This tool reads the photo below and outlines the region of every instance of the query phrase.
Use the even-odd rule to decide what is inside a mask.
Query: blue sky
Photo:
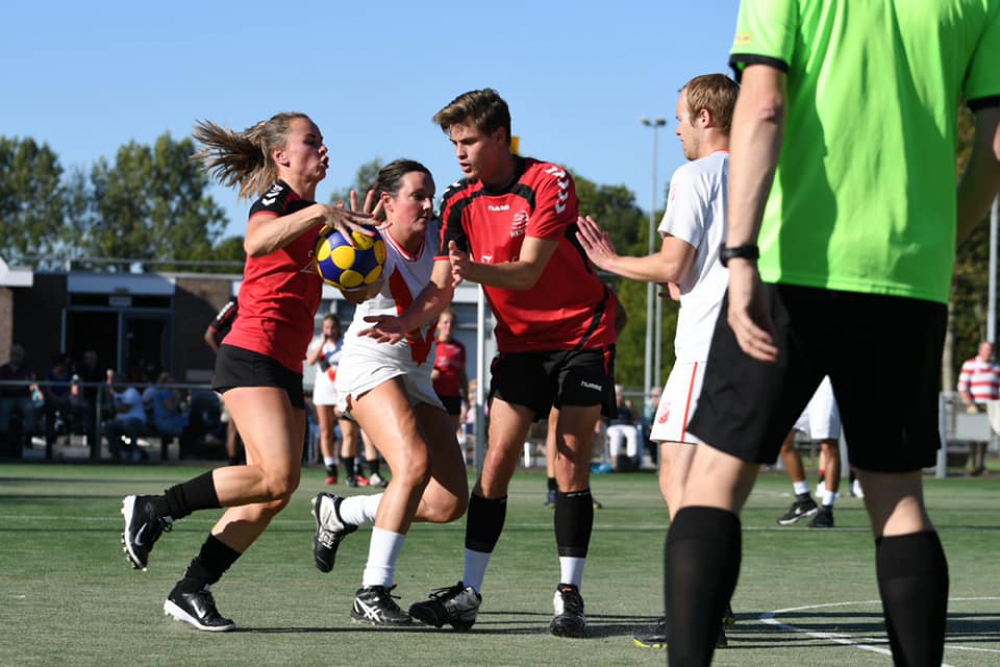
[[[321,199],[353,182],[358,165],[375,158],[410,157],[424,162],[434,173],[439,193],[460,175],[447,139],[429,118],[462,91],[495,87],[511,106],[514,134],[520,137],[522,153],[561,163],[598,184],[624,184],[636,193],[638,205],[648,210],[651,195],[653,132],[639,123],[639,116],[666,117],[669,125],[659,130],[657,206],[663,207],[663,186],[684,159],[674,133],[676,90],[693,75],[727,71],[727,54],[735,28],[737,0],[704,0],[700,2],[550,0],[457,3],[384,1],[267,3],[250,0],[238,3],[179,0],[168,3],[106,2],[71,4],[40,1],[15,3],[6,9],[0,59],[4,74],[0,134],[44,141],[60,156],[63,167],[88,166],[131,140],[149,144],[167,130],[175,137],[188,136],[195,119],[209,119],[240,130],[281,110],[305,111],[321,126],[331,153],[331,168],[317,195]],[[216,187],[212,193],[231,219],[226,236],[242,234],[247,208],[231,191]]]

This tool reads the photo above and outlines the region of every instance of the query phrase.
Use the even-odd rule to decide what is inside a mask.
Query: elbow
[[[777,95],[767,96],[759,100],[755,110],[755,115],[760,123],[779,126],[783,124],[785,113],[785,106],[783,98]]]
[[[244,241],[243,247],[247,257],[258,258],[267,255],[269,250],[265,248],[260,244],[253,241],[248,237]]]

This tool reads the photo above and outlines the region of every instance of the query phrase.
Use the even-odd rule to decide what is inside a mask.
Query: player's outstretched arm
[[[577,238],[592,262],[600,269],[634,280],[659,283],[680,282],[686,275],[693,263],[697,253],[696,248],[688,243],[669,235],[663,238],[660,252],[641,257],[632,257],[619,255],[607,233],[601,230],[597,222],[590,216],[581,216],[578,220]]]
[[[984,218],[992,200],[1000,189],[1000,106],[980,109],[975,115],[975,125],[972,151],[958,189],[958,212],[957,239],[960,244],[971,232],[975,225]]]
[[[466,280],[491,287],[512,290],[530,290],[536,285],[546,266],[558,247],[558,241],[529,236],[523,242],[519,258],[515,261],[498,264],[485,264],[473,261],[470,256],[452,243],[449,247],[449,256],[454,285]]]

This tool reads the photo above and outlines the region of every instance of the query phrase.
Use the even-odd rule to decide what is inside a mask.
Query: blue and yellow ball
[[[325,282],[340,289],[352,289],[372,284],[380,278],[386,257],[386,245],[378,232],[372,237],[355,231],[351,233],[355,244],[353,248],[338,230],[331,229],[319,235],[314,254],[318,273]]]

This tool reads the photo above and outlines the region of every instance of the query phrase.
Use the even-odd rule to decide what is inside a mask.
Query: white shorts
[[[675,364],[665,385],[653,422],[650,433],[650,440],[658,442],[678,442],[694,444],[700,442],[698,438],[686,430],[697,405],[704,377],[705,362],[696,362]]]
[[[314,405],[323,406],[333,406],[337,405],[337,397],[338,395],[335,384],[338,368],[334,367],[330,368],[325,371],[317,366],[313,391],[313,401]]]
[[[811,440],[836,440],[840,438],[841,426],[839,411],[834,396],[829,377],[824,377],[803,413],[795,424],[794,429],[803,433]]]
[[[411,406],[423,403],[445,410],[444,406],[434,391],[430,375],[432,368],[431,363],[422,366],[385,357],[367,355],[363,350],[356,350],[349,356],[342,357],[337,372],[336,387],[338,395],[337,406],[343,414],[350,414],[347,406],[348,398],[355,399],[380,385],[397,377],[401,379]]]

